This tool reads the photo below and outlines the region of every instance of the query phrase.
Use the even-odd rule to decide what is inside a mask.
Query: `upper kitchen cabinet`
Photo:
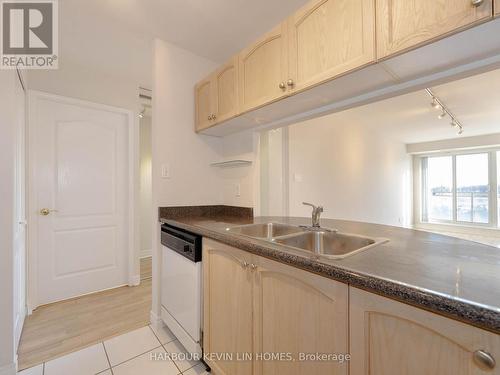
[[[376,0],[377,55],[379,59],[402,51],[467,27],[492,17],[492,0],[399,0]]]
[[[196,123],[195,130],[198,131],[208,128],[233,117],[238,114],[238,58],[234,57],[205,79],[197,84],[195,88]]]
[[[286,81],[288,78],[288,40],[286,23],[282,23],[277,27],[239,54],[239,95],[240,111],[243,112],[253,109],[276,100],[286,95],[287,91]]]
[[[315,0],[306,5],[288,19],[290,78],[286,81],[296,90],[301,90],[322,82],[375,61],[375,13],[374,0]]]
[[[349,299],[350,303],[350,375],[382,374],[387,375],[398,375],[402,374],[413,375],[461,375],[500,374],[500,368],[494,364],[500,357],[500,336],[414,307],[350,287]]]
[[[206,79],[198,83],[195,87],[195,130],[198,131],[208,128],[214,124],[215,106],[214,98],[215,96],[215,82],[213,74]]]
[[[215,103],[215,122],[217,123],[222,122],[237,115],[238,113],[238,58],[236,56],[217,70],[214,75],[215,95],[214,101]]]

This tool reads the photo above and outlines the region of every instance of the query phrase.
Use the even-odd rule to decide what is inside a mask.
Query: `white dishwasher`
[[[163,223],[161,227],[162,261],[161,299],[162,308],[161,318],[189,353],[202,354],[201,341],[202,299],[202,265],[201,261],[202,247],[202,237]]]

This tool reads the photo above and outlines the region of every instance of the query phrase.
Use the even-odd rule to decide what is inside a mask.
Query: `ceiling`
[[[59,2],[60,51],[61,65],[66,60],[80,65],[103,70],[122,77],[131,76],[147,86],[151,86],[152,42],[153,38],[160,38],[215,62],[221,63],[276,25],[308,0],[128,0],[65,0]]]
[[[59,2],[60,52],[60,64],[67,62],[91,69],[99,69],[115,76],[134,80],[147,87],[151,87],[152,57],[152,40],[157,37],[173,43],[196,54],[217,62],[222,62],[284,19],[308,0],[99,0],[98,0],[65,0]],[[452,138],[457,138],[456,133],[447,120],[437,120],[438,112],[429,105],[430,100],[424,90],[331,115],[332,120],[338,119],[339,124],[355,121],[375,131],[383,132],[390,137],[406,143],[413,143]],[[464,125],[463,137],[495,133],[500,133],[500,71],[494,71],[432,88]]]
[[[464,126],[464,133],[460,137],[456,133],[456,129],[451,127],[449,117],[441,120],[437,118],[440,112],[430,106],[431,100],[427,93],[423,90],[330,115],[334,123],[343,124],[356,122],[371,130],[376,131],[398,141],[406,143],[414,143],[481,135],[500,133],[500,70],[496,70],[438,86],[432,87],[433,91],[445,104]]]

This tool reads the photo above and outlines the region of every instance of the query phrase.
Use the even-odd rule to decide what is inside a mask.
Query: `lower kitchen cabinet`
[[[342,356],[348,353],[348,286],[344,284],[261,257],[254,257],[254,304],[253,309],[254,347],[255,353],[289,353],[294,360],[287,358],[280,360],[263,360],[255,362],[255,374],[264,375],[272,374],[279,375],[322,375],[326,374],[337,375],[348,374],[348,363],[332,357],[330,359],[304,358],[306,354],[322,353]]]
[[[337,360],[348,352],[348,286],[305,271],[257,256],[253,256],[238,249],[209,240],[204,240],[203,258],[204,272],[204,351],[210,355],[208,362],[215,374],[298,375],[302,374],[319,375],[327,374],[338,375],[348,374],[348,363]],[[311,358],[316,352],[341,356],[321,359]],[[233,360],[215,358],[222,353],[231,353]],[[248,353],[251,357],[244,360]]]
[[[461,375],[500,375],[500,365],[495,363],[500,357],[500,335],[495,334],[415,307],[351,287],[345,284],[213,241],[204,239],[203,252],[204,284],[204,352],[210,356],[206,360],[216,375]],[[341,361],[348,352],[350,361]],[[312,358],[316,354],[331,355]]]
[[[219,375],[248,375],[253,374],[253,361],[241,358],[244,353],[253,353],[253,342],[252,315],[253,275],[248,269],[251,259],[251,254],[213,241],[203,239],[203,278],[204,302],[203,347],[208,363],[212,369],[212,373]]]
[[[350,375],[459,375],[500,374],[500,365],[491,368],[487,365],[490,359],[500,359],[500,336],[423,310],[354,288],[350,288]]]

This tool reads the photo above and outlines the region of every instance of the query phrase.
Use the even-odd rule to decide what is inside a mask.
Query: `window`
[[[464,153],[449,153],[445,155],[430,156],[421,158],[422,176],[422,222],[451,223],[469,225],[498,226],[500,214],[496,207],[499,207],[500,189],[497,185],[497,176],[500,172],[500,168],[497,164],[497,160],[500,156],[500,151],[488,152],[480,151]]]
[[[483,154],[460,155],[456,156],[457,204],[457,221],[462,222],[477,223],[481,223],[485,224],[489,223],[489,191],[488,154],[482,153]]]
[[[423,160],[427,162],[426,185],[426,194],[427,206],[425,212],[427,217],[427,221],[449,221],[453,220],[453,162],[452,157],[430,157]]]

